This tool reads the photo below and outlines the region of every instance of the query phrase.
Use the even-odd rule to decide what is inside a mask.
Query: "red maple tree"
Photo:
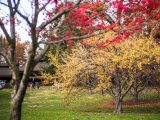
[[[61,31],[57,32],[56,34],[56,38],[63,38],[63,40],[69,39],[72,40],[79,38],[80,40],[81,38],[80,36],[82,36],[86,35],[86,38],[95,35],[111,30],[117,33],[117,37],[116,35],[114,39],[109,40],[108,38],[105,43],[101,43],[96,46],[101,47],[106,46],[113,43],[114,44],[118,43],[122,41],[128,37],[132,35],[143,31],[146,35],[149,35],[151,31],[151,25],[153,28],[156,26],[158,30],[160,25],[159,23],[160,15],[160,2],[157,0],[114,0],[112,1],[108,0],[104,1],[100,0],[96,0],[91,2],[85,1],[79,5],[76,9],[71,10],[65,17],[65,20],[63,20],[62,25]],[[66,5],[62,4],[56,9],[60,10],[65,7],[68,6],[72,6],[73,2],[68,2]],[[71,37],[67,38],[68,35],[73,36],[78,36],[80,37]],[[51,40],[55,40],[55,36],[51,36]],[[49,14],[50,18],[53,14]],[[51,29],[55,28],[51,26]],[[67,32],[67,36],[66,35],[65,37],[66,33]]]

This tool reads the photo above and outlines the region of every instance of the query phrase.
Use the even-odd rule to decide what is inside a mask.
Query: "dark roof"
[[[11,72],[9,68],[4,68],[0,67],[0,78],[3,77],[11,77],[12,76]]]
[[[37,72],[42,70],[44,68],[50,66],[45,62],[40,62],[34,67],[33,72]],[[24,66],[20,66],[20,70],[21,72],[24,71]]]
[[[6,63],[1,63],[0,66],[0,68],[4,68],[5,67],[9,68],[8,64]]]
[[[0,79],[2,79],[2,77],[11,77],[12,75],[8,65],[6,64],[0,64]],[[48,64],[44,62],[39,62],[35,67],[33,71],[33,72],[37,72],[41,71],[44,67],[48,67]],[[20,72],[23,72],[24,70],[24,66],[21,66],[20,68]]]

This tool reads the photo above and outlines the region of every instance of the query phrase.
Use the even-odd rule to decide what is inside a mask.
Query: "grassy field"
[[[37,89],[33,90],[28,90],[23,104],[22,120],[160,120],[160,95],[157,91],[153,90],[146,90],[139,96],[142,100],[138,103],[134,104],[130,101],[131,96],[127,96],[124,103],[124,113],[119,115],[115,114],[112,113],[113,109],[113,105],[111,97],[107,95],[103,96],[99,94],[89,94],[86,92],[78,95],[74,97],[70,105],[66,105],[64,101],[64,93],[60,91],[53,90],[52,88],[48,87],[42,87],[38,90]],[[5,120],[9,119],[10,95],[11,90],[7,89],[2,89],[4,90],[0,90],[0,120]]]

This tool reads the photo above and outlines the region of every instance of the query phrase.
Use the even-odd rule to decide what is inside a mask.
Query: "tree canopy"
[[[83,44],[79,43],[74,47],[70,50],[63,53],[64,54],[59,54],[58,49],[56,55],[51,53],[47,54],[51,63],[51,64],[55,66],[56,72],[55,74],[43,73],[45,82],[50,82],[54,83],[54,81],[59,81],[64,83],[64,88],[69,92],[75,92],[80,90],[78,89],[85,89],[100,90],[105,91],[117,100],[116,105],[115,112],[117,113],[121,112],[122,108],[121,103],[125,95],[130,91],[135,81],[138,86],[144,82],[152,81],[154,76],[157,81],[159,77],[160,53],[160,46],[155,42],[153,38],[141,38],[133,37],[129,38],[125,41],[115,45],[110,45],[107,47],[102,49],[97,47],[86,47]],[[61,59],[63,62],[58,61]]]

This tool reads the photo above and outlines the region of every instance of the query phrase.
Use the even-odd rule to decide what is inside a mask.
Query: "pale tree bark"
[[[114,96],[115,96],[115,101],[114,101],[115,102],[115,110],[114,110],[114,113],[117,113],[117,114],[122,113],[122,100],[123,98],[122,98],[122,89],[121,89],[121,82],[120,79],[118,78],[119,77],[119,75],[115,78],[116,88],[115,88],[115,92],[114,93],[116,94]],[[118,71],[117,71],[118,72]],[[117,74],[118,74],[118,73]]]
[[[120,88],[122,87],[121,84],[119,88],[115,88],[115,92],[113,93],[116,93],[112,96],[114,96],[114,100],[115,108],[114,113],[115,113],[119,114],[123,112],[122,104],[123,100],[123,99],[132,87],[132,85],[128,85],[128,87],[126,88]]]
[[[121,112],[122,114],[122,100],[120,96],[116,96],[115,99],[115,109],[114,113],[120,114]]]

